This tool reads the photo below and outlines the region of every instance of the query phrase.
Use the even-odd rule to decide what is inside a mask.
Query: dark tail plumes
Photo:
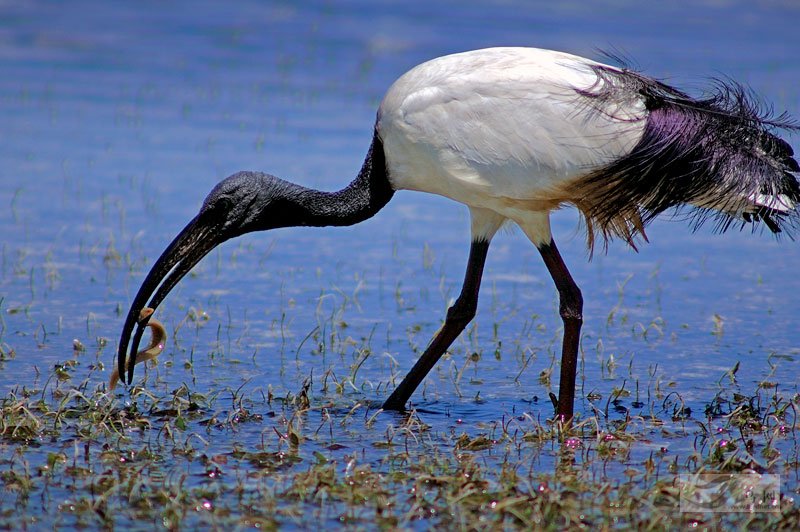
[[[605,238],[620,236],[631,242],[636,233],[643,233],[643,227],[657,215],[671,207],[692,206],[691,217],[696,228],[709,219],[714,219],[717,230],[724,231],[739,220],[742,224],[761,222],[774,233],[796,228],[798,220],[796,204],[800,202],[799,166],[789,144],[774,134],[777,129],[797,130],[798,126],[785,115],[775,117],[741,86],[731,82],[718,82],[713,95],[703,99],[695,99],[669,86],[626,69],[620,70],[597,66],[598,84],[579,93],[591,107],[604,114],[628,102],[643,101],[647,111],[644,134],[631,153],[583,179],[579,185],[582,200],[578,206],[585,214],[592,243],[594,229],[599,230]]]

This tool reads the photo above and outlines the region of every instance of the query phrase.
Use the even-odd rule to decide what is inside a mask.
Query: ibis
[[[798,128],[785,114],[778,116],[732,80],[716,81],[704,95],[694,96],[625,66],[613,66],[561,52],[532,48],[510,47],[477,50],[436,58],[411,69],[392,84],[378,108],[371,144],[358,176],[340,191],[327,192],[307,188],[265,173],[244,170],[223,180],[212,189],[195,216],[165,249],[146,276],[127,313],[118,348],[118,370],[124,381],[131,384],[135,364],[126,364],[139,345],[150,315],[139,316],[143,308],[157,308],[181,279],[217,245],[246,233],[296,226],[348,226],[372,218],[400,189],[436,194],[466,205],[471,219],[471,244],[461,293],[448,310],[443,324],[407,375],[382,404],[386,410],[403,410],[424,378],[476,314],[481,278],[492,238],[505,223],[517,224],[539,252],[558,292],[563,335],[556,417],[566,422],[573,418],[577,361],[583,315],[583,295],[564,262],[551,233],[550,212],[573,205],[583,217],[589,250],[617,238],[634,247],[647,240],[644,227],[658,214],[672,208],[687,209],[694,225],[711,220],[719,231],[754,224],[776,233],[797,227],[800,169],[790,146],[777,133]]]

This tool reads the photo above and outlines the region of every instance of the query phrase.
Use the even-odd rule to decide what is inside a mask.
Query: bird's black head
[[[296,186],[272,175],[255,172],[239,172],[223,180],[213,188],[204,201],[197,218],[202,219],[204,224],[214,226],[219,236],[226,240],[249,232],[291,225],[291,218],[287,209],[287,198]]]
[[[133,375],[133,367],[125,368],[129,344],[134,328],[138,323],[138,328],[133,336],[130,354],[134,358],[148,319],[138,321],[140,310],[145,307],[156,308],[184,276],[205,256],[218,245],[232,238],[249,232],[295,225],[291,201],[292,185],[276,177],[266,174],[251,172],[240,172],[225,179],[215,186],[204,201],[199,213],[187,225],[165,250],[153,266],[141,286],[130,308],[122,331],[118,352],[119,373],[123,381],[131,382]]]

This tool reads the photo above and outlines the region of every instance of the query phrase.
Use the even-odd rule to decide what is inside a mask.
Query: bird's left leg
[[[459,297],[448,310],[444,324],[410,371],[381,407],[386,410],[402,411],[410,397],[437,362],[476,314],[478,298],[482,275],[491,239],[502,224],[505,219],[494,212],[483,209],[471,208],[472,228],[472,240],[465,277]]]
[[[448,310],[444,324],[410,371],[381,407],[385,410],[393,410],[402,411],[410,397],[436,363],[475,315],[477,307],[478,295],[484,265],[489,246],[489,241],[472,241],[467,269],[460,296]]]

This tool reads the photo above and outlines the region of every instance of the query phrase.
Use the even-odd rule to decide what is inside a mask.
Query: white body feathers
[[[591,67],[599,63],[560,52],[527,48],[496,48],[445,56],[419,65],[398,79],[388,91],[380,107],[377,128],[382,139],[391,183],[397,189],[415,190],[438,194],[465,204],[473,210],[473,238],[490,238],[501,222],[508,218],[518,223],[537,245],[550,241],[546,218],[549,211],[571,200],[569,186],[575,180],[629,153],[642,136],[646,111],[642,100],[631,100],[622,110],[618,105],[607,113],[600,113],[583,104],[575,89],[589,90],[602,88],[602,82]]]
[[[693,104],[706,105],[656,81],[622,69],[561,52],[529,48],[492,48],[440,57],[413,68],[391,86],[380,105],[376,129],[383,143],[389,177],[393,188],[423,191],[444,196],[471,207],[473,238],[489,240],[504,221],[513,219],[537,246],[551,241],[548,213],[566,202],[575,204],[585,213],[591,235],[593,225],[599,225],[605,236],[621,236],[631,243],[634,233],[643,232],[644,223],[671,203],[664,191],[675,183],[677,193],[671,205],[689,204],[723,213],[721,217],[749,219],[748,214],[761,212],[772,230],[779,231],[768,213],[788,213],[796,203],[781,190],[782,175],[748,178],[743,163],[718,164],[710,159],[723,161],[745,154],[745,161],[769,158],[760,146],[730,147],[725,140],[715,144],[716,117],[728,112],[724,105],[734,108],[729,117],[735,126],[753,127],[741,136],[754,138],[765,131],[742,102],[724,99],[722,107],[693,108]],[[597,178],[601,171],[633,157],[625,172]],[[658,106],[665,105],[653,124],[648,124],[649,104]],[[644,168],[644,182],[634,183],[629,176]],[[675,168],[666,166],[685,156],[673,182]],[[735,138],[737,134],[726,121],[723,132]],[[603,207],[614,197],[619,198],[620,206]],[[769,173],[770,161],[754,173]],[[698,187],[693,172],[707,181]],[[791,190],[797,189],[796,180],[788,176]],[[643,141],[648,126],[656,132]],[[705,152],[690,152],[699,145]],[[681,139],[683,127],[689,134]]]

